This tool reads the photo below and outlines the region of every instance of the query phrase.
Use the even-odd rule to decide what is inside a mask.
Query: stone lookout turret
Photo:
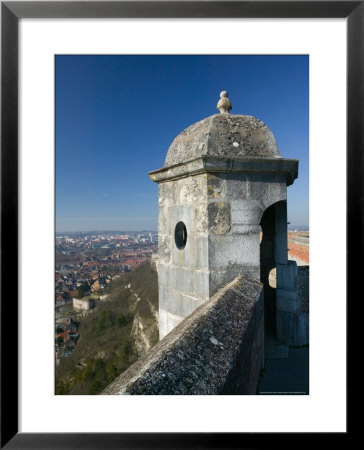
[[[263,122],[251,116],[230,114],[231,106],[227,91],[222,91],[217,107],[220,113],[206,118],[188,127],[176,137],[169,148],[163,168],[149,173],[151,179],[159,184],[159,256],[158,269],[159,291],[159,322],[160,338],[166,335],[182,320],[219,290],[239,275],[262,281],[265,288],[265,318],[266,324],[283,342],[295,326],[291,298],[292,287],[289,276],[292,266],[287,259],[287,231],[286,194],[287,186],[292,184],[298,173],[298,161],[294,159],[284,159],[280,154],[273,134]],[[276,289],[269,285],[269,272],[276,267],[277,281]]]

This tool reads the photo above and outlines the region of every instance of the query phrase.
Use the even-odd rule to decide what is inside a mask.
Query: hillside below
[[[158,342],[158,281],[156,271],[150,263],[141,265],[133,271],[126,274],[121,278],[111,282],[104,294],[108,294],[107,300],[99,301],[96,308],[88,315],[80,318],[79,331],[80,336],[74,350],[68,358],[62,358],[59,365],[56,369],[56,394],[67,395],[98,394],[112,381]]]

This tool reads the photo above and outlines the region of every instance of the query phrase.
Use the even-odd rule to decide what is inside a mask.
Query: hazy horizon
[[[85,233],[89,234],[93,233],[95,234],[110,233],[118,233],[122,234],[135,233],[153,233],[158,234],[158,229],[137,229],[133,230],[119,229],[91,229],[89,230],[57,230],[55,234],[80,233]],[[291,224],[287,226],[289,231],[293,230],[291,229],[309,230],[309,225],[303,224]]]

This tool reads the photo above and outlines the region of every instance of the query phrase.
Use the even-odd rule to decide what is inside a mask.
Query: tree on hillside
[[[87,295],[90,291],[90,287],[87,281],[85,281],[78,287],[79,297],[80,298],[81,298]]]

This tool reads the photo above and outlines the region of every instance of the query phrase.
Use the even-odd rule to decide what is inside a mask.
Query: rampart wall
[[[204,395],[209,394],[256,394],[257,387],[264,351],[263,296],[263,287],[260,282],[248,280],[240,276],[218,292],[194,311],[180,323],[143,357],[131,366],[116,379],[103,391],[102,395],[139,394],[179,395],[184,394]]]

